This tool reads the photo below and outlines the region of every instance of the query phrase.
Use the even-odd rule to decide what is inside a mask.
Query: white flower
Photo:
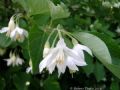
[[[76,65],[79,66],[83,66],[87,65],[85,61],[84,54],[83,50],[87,52],[92,56],[92,54],[91,50],[87,47],[83,45],[79,44],[76,44],[73,49],[74,53],[75,52],[78,57],[81,56],[81,59],[74,60],[76,59],[72,57],[68,57],[67,64],[67,65],[69,69],[69,70],[73,72],[78,71],[78,67],[77,69]]]
[[[3,27],[0,31],[0,33],[5,33],[6,31],[6,36],[8,36],[9,37],[11,32],[15,29],[15,25],[16,26],[14,22],[14,18],[12,17],[11,16],[9,23],[8,22],[8,27]]]
[[[21,28],[17,25],[15,29],[11,32],[10,37],[11,39],[15,41],[18,40],[19,42],[23,42],[26,36],[27,38],[28,36],[28,32],[25,30]]]
[[[31,72],[32,74],[32,61],[30,59],[29,63],[29,67],[26,69],[26,73],[30,73]]]
[[[58,71],[58,76],[60,76],[60,74],[65,72],[67,66],[70,70],[78,71],[77,64],[78,66],[82,66],[86,65],[85,60],[84,62],[83,58],[84,60],[83,55],[78,55],[77,51],[76,53],[75,50],[68,48],[65,43],[63,38],[61,38],[58,42],[55,48],[51,49],[48,54],[41,62],[39,65],[39,68],[40,74],[44,68],[47,68],[50,74],[54,71],[55,67],[57,67]]]
[[[30,73],[31,72],[32,74],[32,67],[31,66],[26,69],[26,73]]]
[[[20,55],[15,55],[15,54],[10,52],[10,58],[9,59],[5,59],[3,60],[7,61],[7,66],[11,66],[10,65],[14,66],[17,65],[15,66],[22,65],[24,61],[23,60],[23,59],[18,56]]]
[[[16,24],[15,25],[14,18],[15,17],[11,17],[11,18],[8,24],[8,27],[3,27],[0,31],[0,33],[6,33],[6,36],[10,37],[11,39],[15,41],[18,40],[19,42],[23,42],[26,36],[27,38],[28,36],[28,32],[25,30],[21,28]]]

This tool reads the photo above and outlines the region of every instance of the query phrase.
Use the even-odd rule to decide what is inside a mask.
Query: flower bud
[[[72,41],[73,45],[74,45],[78,44],[78,41],[74,38],[72,38]]]
[[[6,51],[6,49],[0,48],[0,56],[4,55],[4,54]]]
[[[10,30],[10,31],[14,30],[16,25],[14,21],[14,19],[15,18],[11,17],[9,23],[8,22],[8,26]]]
[[[30,66],[32,67],[32,62],[30,58],[29,65]]]
[[[48,54],[50,49],[50,45],[48,41],[47,41],[44,46],[43,55],[43,59],[46,55],[47,57],[47,53]]]
[[[10,33],[14,30],[16,25],[14,21],[14,19],[15,18],[11,17],[9,22],[8,25],[8,29],[9,29],[6,34],[6,36],[10,36]]]

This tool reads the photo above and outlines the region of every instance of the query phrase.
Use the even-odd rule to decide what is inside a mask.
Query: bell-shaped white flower
[[[9,23],[8,22],[8,27],[3,27],[0,31],[0,33],[6,33],[6,37],[7,35],[9,37],[11,32],[15,29],[16,25],[14,21],[14,19],[15,18],[11,17]]]
[[[82,61],[81,63],[81,61],[83,58],[83,56],[77,54],[79,53],[75,52],[75,50],[68,48],[65,43],[63,38],[60,38],[60,39],[57,44],[56,47],[51,49],[48,54],[41,62],[39,65],[39,68],[40,74],[44,68],[47,68],[50,74],[54,71],[55,67],[57,67],[58,71],[58,76],[60,76],[60,74],[65,72],[66,68],[67,67],[72,70],[78,71],[77,65],[82,66],[86,65],[85,60],[84,62]],[[80,65],[80,64],[84,64],[85,65]]]
[[[11,32],[10,37],[11,39],[15,41],[18,40],[19,42],[23,42],[26,36],[27,38],[28,36],[28,32],[25,30],[21,28],[17,25],[15,29]]]
[[[7,66],[11,66],[9,65],[15,66],[22,65],[24,61],[23,60],[23,59],[18,56],[20,55],[15,55],[15,53],[11,53],[10,51],[10,58],[9,59],[5,59],[3,60],[7,61]]]
[[[92,57],[92,53],[90,49],[86,46],[80,44],[76,44],[73,49],[73,50],[76,54],[76,55],[81,57],[81,59],[77,60],[78,59],[75,60],[74,58],[70,57],[68,57],[67,64],[69,65],[67,65],[69,69],[69,70],[73,72],[78,71],[77,66],[76,68],[76,64],[78,66],[83,66],[87,65],[85,61],[84,54],[83,50],[84,51],[88,52]]]
[[[29,67],[26,69],[26,73],[30,73],[31,72],[32,74],[32,61],[30,59],[29,63]]]

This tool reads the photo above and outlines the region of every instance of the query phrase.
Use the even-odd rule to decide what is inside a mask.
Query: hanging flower
[[[71,73],[74,72],[78,71],[78,67],[77,69],[76,65],[79,66],[83,66],[87,65],[85,61],[84,54],[83,50],[87,52],[92,56],[92,54],[91,50],[87,47],[83,45],[79,44],[76,44],[73,49],[73,50],[76,54],[77,56],[81,56],[81,59],[75,59],[71,57],[68,57],[67,61],[67,65]]]
[[[58,71],[58,76],[60,76],[60,74],[65,72],[66,68],[67,67],[72,70],[78,71],[77,65],[80,66],[85,66],[86,64],[86,63],[83,59],[83,55],[78,55],[77,51],[76,53],[75,50],[68,48],[65,43],[63,38],[60,38],[60,39],[57,44],[55,48],[51,49],[48,54],[41,62],[39,65],[39,68],[40,74],[44,68],[47,68],[50,74],[54,71],[55,67],[57,67]]]
[[[28,35],[28,32],[25,30],[19,27],[19,25],[17,24],[16,23],[18,23],[18,22],[15,23],[14,19],[14,17],[12,16],[8,24],[8,27],[5,27],[0,30],[0,33],[6,33],[6,36],[10,37],[12,40],[22,42],[23,42],[26,36],[27,39]]]
[[[9,23],[8,22],[8,27],[3,27],[0,31],[0,33],[6,33],[6,37],[7,35],[9,37],[11,32],[15,29],[16,23],[15,25],[14,19],[15,18],[11,17]]]
[[[10,37],[11,39],[15,41],[18,40],[19,42],[23,42],[26,36],[27,38],[28,36],[28,32],[25,30],[21,28],[17,25],[15,29],[11,32]]]
[[[11,66],[9,65],[15,66],[22,65],[24,61],[23,60],[23,59],[18,56],[20,55],[15,55],[15,53],[10,52],[10,58],[9,59],[5,59],[3,60],[7,61],[7,66]]]

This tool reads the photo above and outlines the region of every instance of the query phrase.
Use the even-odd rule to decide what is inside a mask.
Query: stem
[[[58,35],[59,34],[56,35],[51,47],[53,48],[57,39]]]
[[[52,30],[52,31],[48,37],[47,40],[48,42],[51,36],[52,36],[55,31],[56,30]]]
[[[73,38],[71,33],[68,32],[64,30],[60,30],[72,39]]]
[[[58,28],[57,26],[58,36],[59,34],[59,39],[62,38],[61,32],[59,31],[62,31],[58,29]]]
[[[52,20],[50,20],[49,28],[50,26],[51,28],[52,22]]]
[[[63,32],[72,39],[73,44],[78,44],[78,40],[77,42],[76,38],[72,37],[73,35],[70,33],[64,30],[60,30]]]

